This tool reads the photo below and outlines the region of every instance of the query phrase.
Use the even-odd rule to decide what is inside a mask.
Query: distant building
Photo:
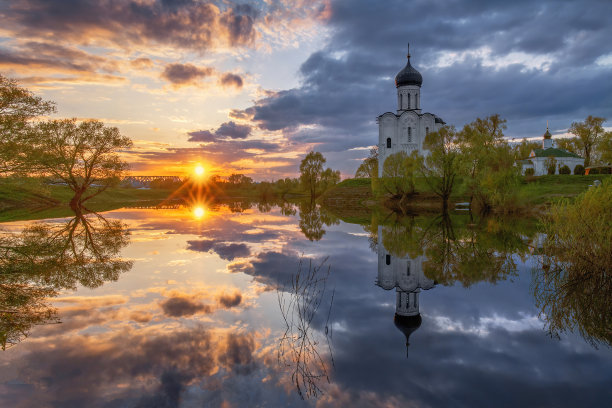
[[[445,123],[441,118],[431,113],[421,113],[421,105],[420,90],[422,83],[422,76],[410,63],[410,54],[408,49],[406,66],[396,75],[395,80],[397,91],[398,108],[396,112],[387,112],[377,117],[377,122],[379,126],[379,176],[382,176],[382,170],[385,159],[395,153],[402,151],[409,155],[414,151],[418,151],[422,156],[426,156],[430,153],[423,148],[423,142],[427,133],[439,130]]]
[[[551,161],[553,161],[555,166],[555,174],[559,174],[559,169],[565,165],[573,172],[576,165],[580,165],[584,166],[584,159],[578,155],[563,149],[555,148],[553,144],[552,136],[547,126],[546,132],[544,133],[542,143],[542,148],[532,150],[528,158],[517,161],[522,168],[522,175],[529,168],[534,169],[534,175],[539,176],[548,174],[548,168]]]
[[[393,255],[386,250],[382,242],[383,232],[383,227],[379,225],[378,234],[378,274],[376,285],[386,290],[396,289],[396,309],[394,317],[394,325],[406,336],[406,352],[408,357],[409,336],[420,327],[422,320],[419,309],[419,294],[421,290],[427,290],[433,288],[437,283],[423,275],[423,262],[426,258],[422,255],[411,259],[409,256],[399,257]]]

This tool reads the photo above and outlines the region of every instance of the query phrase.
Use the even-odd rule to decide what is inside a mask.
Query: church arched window
[[[425,130],[427,136],[429,133],[429,127],[426,127]]]
[[[410,94],[407,94],[407,108],[410,109],[411,105],[411,101]]]
[[[391,138],[387,138],[386,141],[386,146],[387,148],[391,148]]]
[[[406,275],[409,276],[410,276],[410,263],[408,263],[407,266]]]
[[[419,94],[415,94],[415,109],[418,109],[419,107]]]
[[[408,143],[412,143],[412,128],[410,127],[408,127]]]
[[[391,261],[391,257],[390,254],[386,254],[386,256],[385,261],[386,265],[390,265]]]

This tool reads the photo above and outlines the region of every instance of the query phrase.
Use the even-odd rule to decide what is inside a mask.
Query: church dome
[[[548,125],[545,133],[544,136],[543,134],[544,139],[551,139],[552,136],[550,132],[549,133]]]
[[[396,87],[404,86],[409,85],[415,85],[420,87],[422,84],[422,76],[415,68],[411,66],[410,61],[410,54],[408,51],[407,58],[408,60],[406,66],[396,75],[395,79]]]
[[[397,328],[405,335],[406,339],[407,354],[408,356],[409,336],[415,331],[421,326],[422,320],[420,313],[416,315],[408,316],[400,315],[396,313],[394,317],[394,323]]]

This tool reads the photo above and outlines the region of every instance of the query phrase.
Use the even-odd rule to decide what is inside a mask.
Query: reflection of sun
[[[198,164],[195,168],[194,171],[197,176],[202,176],[204,174],[205,170],[203,166]]]
[[[195,218],[199,219],[203,217],[205,213],[204,207],[198,206],[193,209],[193,214]]]

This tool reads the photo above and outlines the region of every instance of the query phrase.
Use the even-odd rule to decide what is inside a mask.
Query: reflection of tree
[[[539,268],[534,273],[533,287],[537,306],[541,308],[541,317],[545,318],[550,334],[555,335],[567,330],[571,331],[576,330],[593,345],[602,344],[612,345],[612,259],[612,213],[610,206],[612,199],[612,181],[608,180],[602,186],[590,189],[577,198],[573,203],[562,202],[552,206],[548,217],[544,220],[546,237],[543,243]]]
[[[323,228],[326,224],[328,226],[338,224],[339,220],[312,201],[304,201],[299,204],[299,226],[304,235],[311,241],[319,241],[326,232]]]
[[[506,278],[516,270],[513,254],[525,255],[527,250],[527,245],[518,233],[502,226],[510,224],[492,219],[482,219],[480,225],[463,226],[459,220],[451,218],[450,214],[443,214],[435,218],[421,217],[404,217],[389,223],[382,228],[382,242],[387,251],[395,256],[402,257],[407,255],[413,258],[424,253],[426,260],[422,266],[427,277],[443,284],[451,284],[459,280],[466,287],[481,281],[495,282]]]
[[[57,321],[56,311],[48,305],[46,298],[56,296],[61,289],[76,289],[77,283],[89,288],[97,287],[108,281],[116,281],[120,274],[131,268],[131,262],[117,258],[117,254],[129,242],[127,227],[119,221],[108,220],[96,214],[85,216],[78,208],[75,217],[64,224],[37,223],[25,228],[19,233],[0,235],[0,339],[3,349],[18,342],[26,336],[32,325]]]
[[[324,269],[325,260],[318,266],[313,266],[310,261],[307,272],[303,267],[301,259],[296,273],[292,278],[291,285],[288,289],[288,298],[285,297],[285,292],[278,289],[278,299],[280,308],[286,329],[279,342],[278,359],[280,363],[293,369],[291,380],[295,385],[301,398],[316,397],[322,393],[318,383],[322,380],[329,381],[327,364],[319,351],[320,344],[314,337],[312,330],[313,321],[322,302],[326,288],[326,284],[331,268]],[[329,342],[329,321],[334,293],[332,292],[325,328],[325,332],[332,365],[333,359]]]
[[[540,316],[544,318],[550,335],[558,337],[560,332],[577,330],[584,338],[594,346],[601,344],[612,345],[612,278],[609,273],[581,273],[555,260],[548,259],[544,262],[551,262],[536,271],[534,275],[533,287],[537,305],[541,310]]]

